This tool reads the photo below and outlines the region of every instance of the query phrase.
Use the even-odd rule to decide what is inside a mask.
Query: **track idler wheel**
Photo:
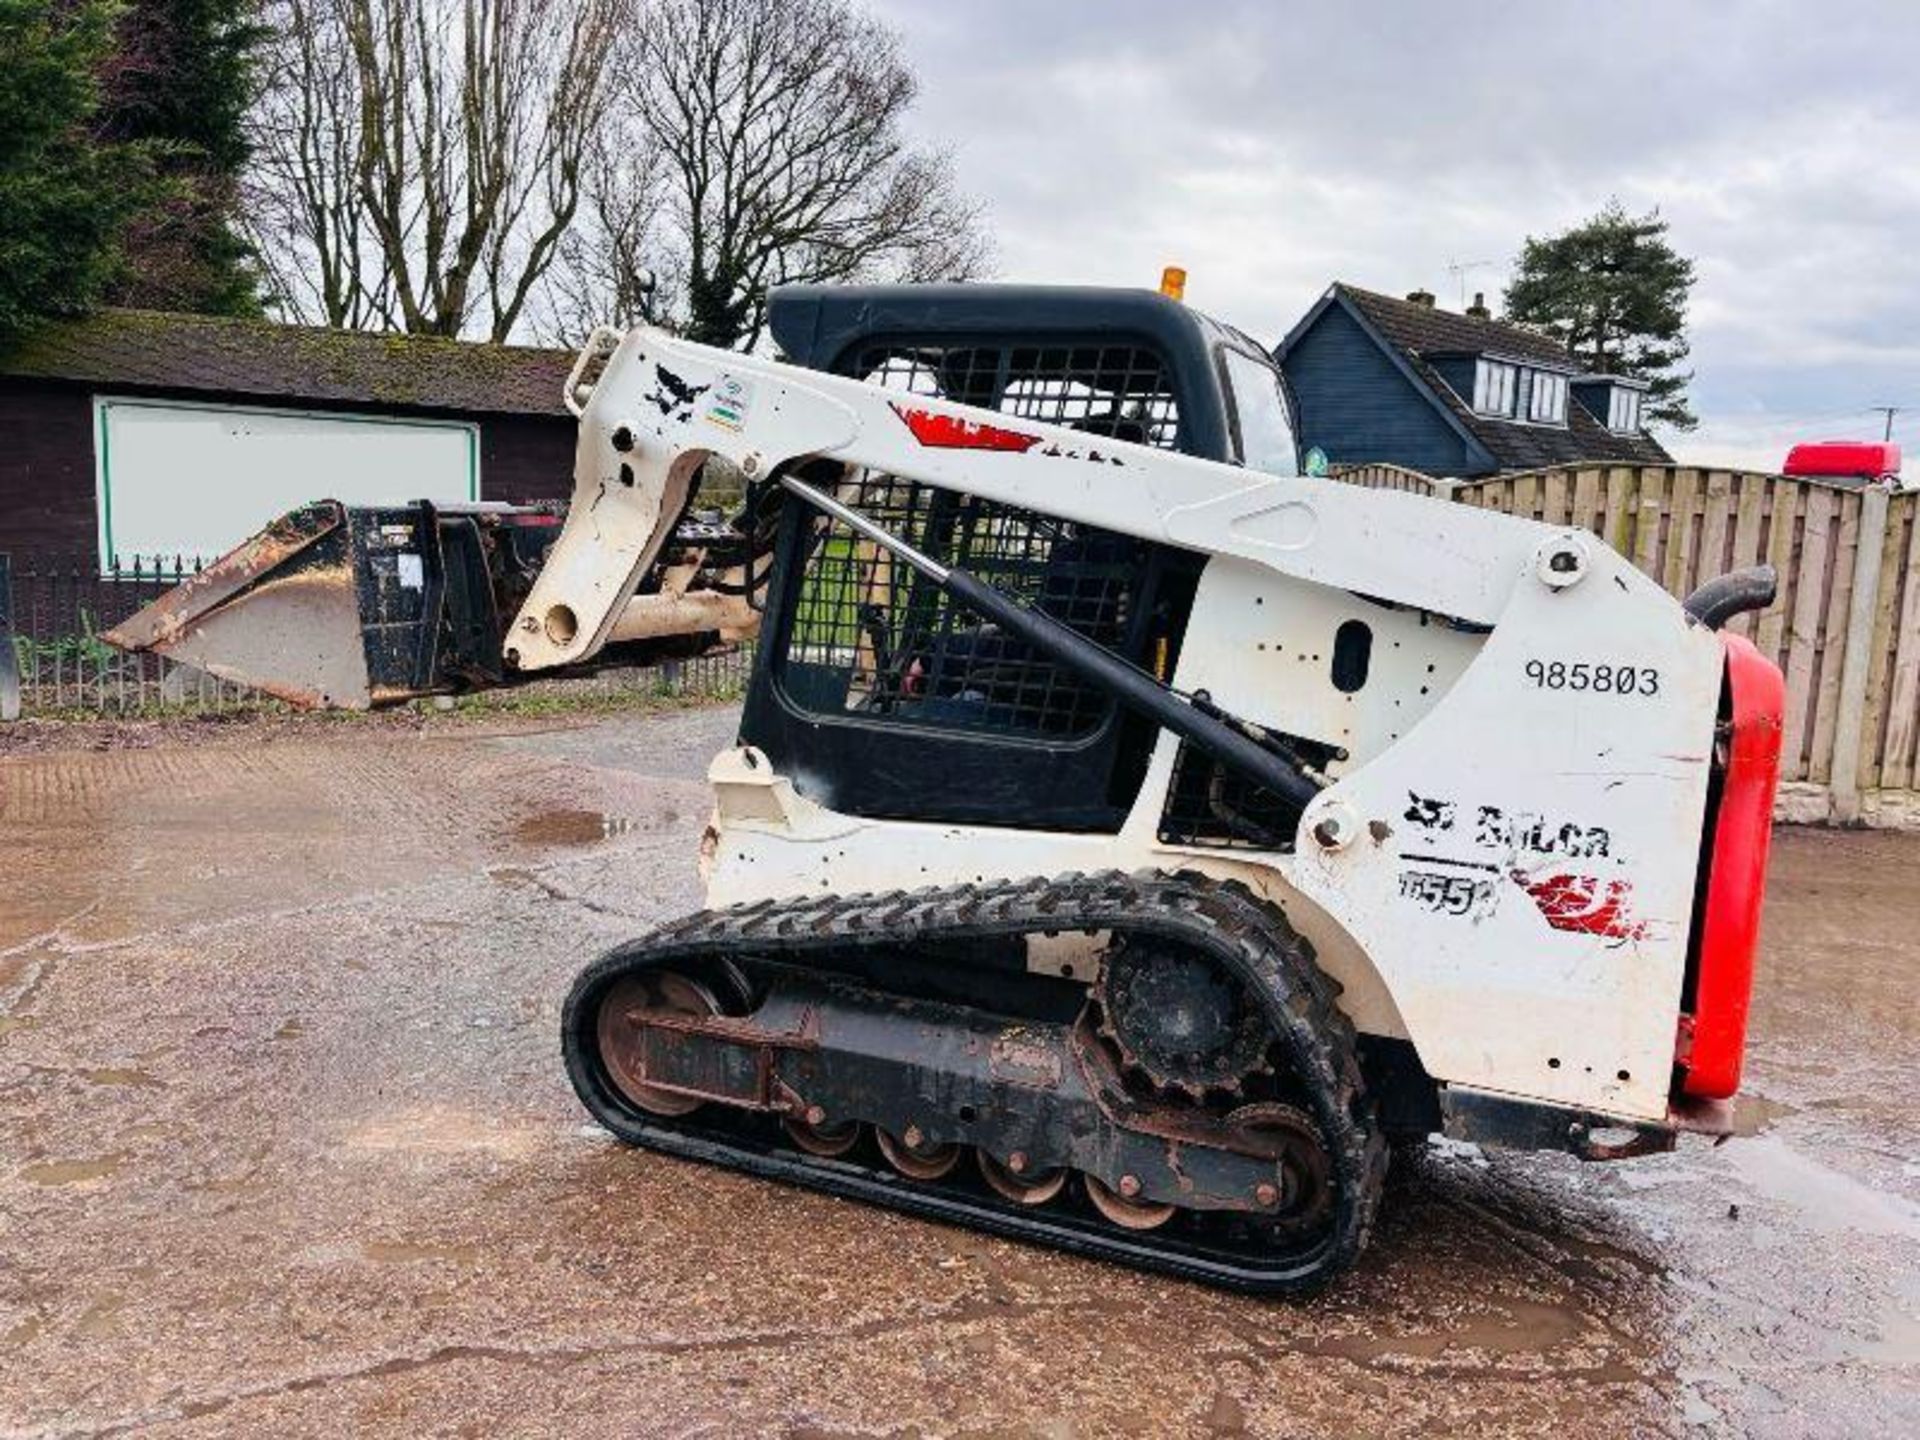
[[[1260,1102],[1239,1107],[1227,1116],[1227,1124],[1280,1163],[1283,1181],[1272,1212],[1263,1214],[1258,1222],[1272,1233],[1290,1235],[1306,1231],[1321,1222],[1334,1202],[1330,1159],[1319,1131],[1308,1114],[1290,1105],[1274,1102]]]
[[[1017,1153],[1006,1162],[1000,1161],[984,1150],[976,1151],[977,1163],[983,1179],[990,1188],[1005,1199],[1022,1206],[1040,1206],[1055,1198],[1065,1186],[1070,1174],[1064,1167],[1034,1172],[1027,1167],[1024,1155]]]
[[[896,1137],[884,1130],[876,1129],[876,1138],[882,1154],[894,1169],[908,1178],[920,1181],[931,1181],[944,1178],[957,1166],[962,1154],[961,1146],[956,1143],[939,1144],[929,1141],[916,1126],[910,1125],[901,1137]]]
[[[1177,1207],[1173,1204],[1144,1201],[1125,1196],[1092,1176],[1085,1176],[1085,1184],[1088,1196],[1097,1211],[1110,1222],[1124,1229],[1140,1231],[1155,1229],[1169,1221],[1174,1216]]]
[[[644,1041],[645,1026],[635,1022],[635,1015],[641,1013],[703,1019],[720,1013],[721,1007],[711,987],[675,971],[640,971],[613,984],[601,1004],[596,1025],[597,1040],[608,1075],[626,1100],[652,1115],[682,1118],[702,1105],[702,1099],[647,1082]]]

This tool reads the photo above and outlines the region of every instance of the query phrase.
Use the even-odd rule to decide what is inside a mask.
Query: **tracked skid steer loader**
[[[1394,1140],[1432,1134],[1609,1160],[1670,1147],[1681,1130],[1722,1131],[1739,1080],[1777,766],[1782,678],[1723,621],[1771,600],[1771,574],[1744,571],[1679,603],[1588,532],[1294,474],[1290,454],[1252,455],[1257,434],[1285,434],[1284,388],[1247,370],[1223,382],[1219,454],[1166,441],[1214,401],[1141,379],[1134,344],[1061,339],[1055,368],[1037,379],[1046,348],[897,340],[847,373],[716,351],[642,328],[589,346],[571,392],[582,413],[574,497],[560,525],[518,513],[322,514],[235,566],[135,617],[122,639],[303,676],[285,689],[355,700],[578,667],[631,640],[757,630],[758,649],[737,743],[711,763],[715,810],[700,854],[709,905],[586,964],[563,1007],[564,1065],[592,1117],[627,1143],[1139,1266],[1258,1292],[1302,1293],[1351,1265],[1373,1225]],[[286,556],[306,553],[358,576],[353,606],[336,603],[326,679],[297,618],[299,578]],[[741,520],[691,531],[702,473],[722,461],[748,480]],[[831,330],[831,302],[812,296],[809,334]],[[464,639],[443,596],[461,587]],[[484,574],[441,553],[484,554]]]

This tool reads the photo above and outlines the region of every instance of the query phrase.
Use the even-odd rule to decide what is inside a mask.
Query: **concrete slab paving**
[[[623,1149],[584,1121],[557,1063],[557,1010],[573,971],[608,944],[699,903],[694,850],[708,810],[704,763],[731,735],[734,712],[714,709],[537,728],[302,732],[99,753],[52,748],[0,759],[0,1433],[838,1436],[1908,1434],[1920,1431],[1920,1115],[1907,1088],[1920,1074],[1918,839],[1880,833],[1780,833],[1740,1140],[1612,1166],[1448,1148],[1397,1168],[1372,1251],[1354,1276],[1308,1305],[1251,1302]]]

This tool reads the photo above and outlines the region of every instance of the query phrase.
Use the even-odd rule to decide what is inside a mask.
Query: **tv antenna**
[[[1449,260],[1446,268],[1449,275],[1457,282],[1458,294],[1458,305],[1461,310],[1466,309],[1467,293],[1467,277],[1471,271],[1483,268],[1492,268],[1496,262],[1489,260],[1475,260],[1469,261]]]

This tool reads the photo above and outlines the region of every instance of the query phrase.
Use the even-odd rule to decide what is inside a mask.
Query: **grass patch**
[[[450,710],[427,701],[413,702],[414,708],[427,715],[479,718],[502,716],[527,717],[590,716],[637,712],[675,711],[737,702],[744,694],[743,688],[697,693],[660,687],[567,694],[535,693],[507,691],[456,697]]]

